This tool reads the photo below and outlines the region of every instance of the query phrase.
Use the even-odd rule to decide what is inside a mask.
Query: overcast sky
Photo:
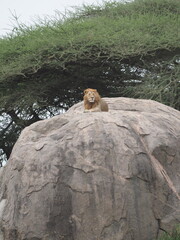
[[[64,12],[66,8],[67,9],[71,10],[73,5],[74,6],[80,6],[84,3],[89,5],[90,4],[100,4],[104,1],[102,0],[1,0],[0,5],[0,36],[4,35],[8,32],[12,30],[14,25],[13,20],[12,13],[16,15],[21,23],[32,23],[37,17],[38,15],[41,19],[42,18],[46,15],[52,16],[55,15],[55,10],[57,10],[61,12]]]

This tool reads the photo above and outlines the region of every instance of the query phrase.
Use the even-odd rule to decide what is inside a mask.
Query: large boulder
[[[139,100],[124,98],[109,98],[105,99],[109,104],[110,112],[83,113],[82,102],[74,106],[66,113],[47,120],[40,121],[24,129],[14,147],[10,158],[6,166],[0,169],[0,240],[149,240],[156,239],[163,231],[170,232],[180,220],[180,171],[180,113],[172,108],[150,100]]]

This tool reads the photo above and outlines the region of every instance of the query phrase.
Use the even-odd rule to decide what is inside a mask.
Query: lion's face
[[[96,89],[86,89],[84,92],[84,99],[85,97],[87,101],[88,99],[88,102],[92,103],[96,102],[94,101],[97,100],[98,93]]]

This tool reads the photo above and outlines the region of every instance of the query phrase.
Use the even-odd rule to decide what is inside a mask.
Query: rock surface
[[[170,232],[180,219],[180,112],[154,101],[123,98],[107,98],[110,110],[109,112],[83,113],[82,103],[75,105],[65,114],[46,120],[38,122],[24,129],[13,149],[11,156],[6,166],[0,169],[0,240],[151,240],[156,238],[164,231]]]

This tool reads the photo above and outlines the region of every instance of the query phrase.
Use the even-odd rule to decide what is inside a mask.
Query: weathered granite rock
[[[180,220],[180,113],[174,109],[153,101],[122,98],[107,99],[110,108],[110,112],[82,113],[82,102],[74,106],[65,114],[46,120],[38,122],[24,129],[15,145],[8,163],[0,172],[0,240],[153,240],[163,231],[169,232]]]

